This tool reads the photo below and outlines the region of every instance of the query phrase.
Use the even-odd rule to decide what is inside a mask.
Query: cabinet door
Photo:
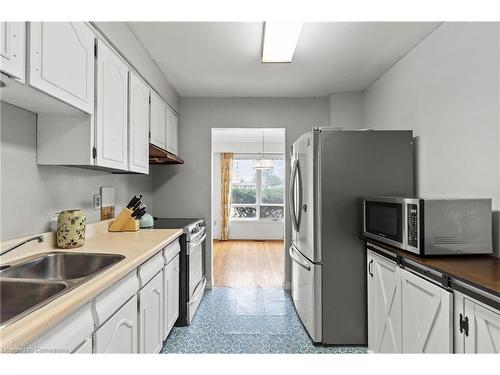
[[[149,170],[149,115],[150,111],[149,104],[149,89],[143,81],[134,73],[130,72],[129,83],[129,132],[128,136],[129,142],[129,170],[135,172],[148,174]]]
[[[391,353],[401,353],[401,286],[399,274],[399,268],[396,263],[385,259],[369,250],[368,255],[368,320],[369,350],[374,352]]]
[[[139,291],[139,353],[157,353],[161,351],[163,340],[163,302],[163,276],[161,271],[156,276]]]
[[[101,326],[95,333],[95,345],[96,353],[137,353],[137,298],[135,295],[126,303]]]
[[[150,122],[150,133],[151,131],[150,143],[162,149],[166,149],[166,106],[162,99],[154,92],[152,90],[151,95],[151,104],[150,109],[151,113]]]
[[[468,318],[469,330],[468,335],[465,336],[465,353],[500,353],[500,312],[483,306],[466,297],[464,299],[464,315]]]
[[[25,76],[25,69],[26,31],[26,22],[0,22],[0,70],[3,72],[24,82]]]
[[[72,352],[74,354],[91,354],[93,353],[92,340],[92,336],[90,336],[84,340],[81,345]]]
[[[167,137],[166,141],[167,147],[167,151],[172,153],[177,156],[178,152],[178,119],[176,114],[171,110],[167,106]]]
[[[29,84],[67,103],[88,113],[94,113],[94,33],[82,22],[30,22],[30,42],[29,51],[30,55],[29,72]]]
[[[92,332],[94,328],[94,323],[89,303],[53,327],[31,343],[27,345],[27,351],[37,353],[92,353]]]
[[[96,163],[98,166],[124,170],[128,170],[128,133],[127,129],[128,85],[128,69],[121,59],[107,46],[102,41],[98,40],[97,43],[98,48],[97,67],[97,84],[96,145],[97,150]]]
[[[179,315],[179,254],[164,267],[164,299],[165,303],[164,306],[165,312],[164,335],[165,339],[174,325]]]
[[[404,353],[453,353],[453,336],[452,331],[453,327],[452,308],[452,293],[412,273],[405,270],[401,270],[402,290],[402,303],[403,307],[402,319],[403,323],[402,336],[402,348]]]

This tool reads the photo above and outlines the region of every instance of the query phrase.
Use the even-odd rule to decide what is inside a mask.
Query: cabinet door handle
[[[459,317],[459,325],[460,333],[465,333],[465,337],[466,335],[468,338],[469,332],[468,316],[463,316],[460,312]]]
[[[371,259],[368,266],[368,273],[369,273],[372,278],[373,276],[372,269],[373,259]]]

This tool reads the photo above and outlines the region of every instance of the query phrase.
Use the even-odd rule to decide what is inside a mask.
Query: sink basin
[[[100,272],[125,258],[124,256],[115,254],[56,252],[39,254],[21,260],[10,265],[3,265],[4,269],[0,270],[0,326],[7,322],[16,320],[42,306],[59,296],[81,285]]]
[[[67,288],[67,284],[63,282],[31,280],[13,279],[6,280],[0,279],[0,325],[21,314],[29,311],[34,307],[48,301],[57,294]]]
[[[35,257],[13,265],[9,268],[0,271],[0,277],[7,278],[42,279],[45,280],[74,280],[90,276],[122,260],[125,256],[113,254],[83,253],[55,252],[52,253],[40,254]]]

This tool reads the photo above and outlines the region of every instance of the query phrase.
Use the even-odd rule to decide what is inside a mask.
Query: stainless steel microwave
[[[492,253],[492,199],[436,199],[392,197],[363,198],[363,236],[421,255],[488,254]]]

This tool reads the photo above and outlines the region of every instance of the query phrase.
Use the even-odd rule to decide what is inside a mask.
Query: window
[[[231,219],[238,220],[272,220],[277,221],[282,219],[284,215],[284,161],[282,157],[277,158],[273,154],[274,164],[273,169],[257,170],[253,168],[255,157],[243,156],[235,156],[233,161],[232,182],[232,190]]]

